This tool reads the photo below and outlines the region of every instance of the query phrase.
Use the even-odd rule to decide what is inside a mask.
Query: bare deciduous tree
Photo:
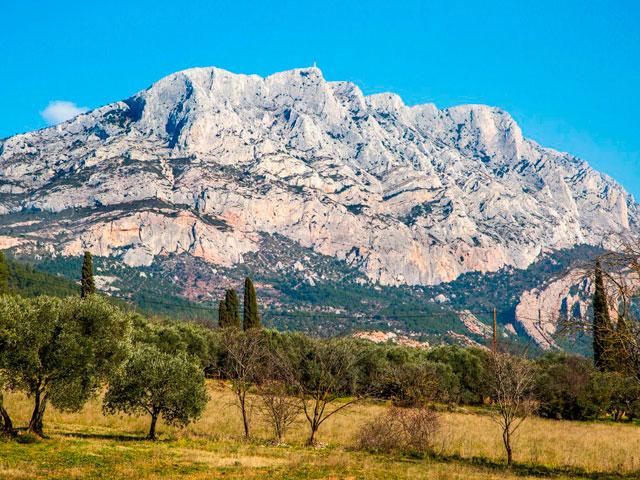
[[[285,435],[289,427],[294,423],[300,412],[300,404],[297,398],[291,396],[290,387],[280,379],[276,378],[266,378],[259,386],[257,392],[259,397],[258,404],[259,412],[272,428],[275,440],[278,444],[282,444],[285,439]]]
[[[534,404],[531,392],[534,380],[534,371],[529,361],[521,357],[512,355],[495,350],[490,358],[488,372],[488,384],[495,409],[491,410],[491,419],[499,425],[502,431],[502,439],[507,455],[507,462],[510,466],[512,462],[512,442],[514,435],[523,422],[534,410]]]
[[[296,354],[297,358],[282,362],[285,366],[293,388],[300,402],[301,408],[310,426],[310,435],[306,445],[315,445],[317,432],[321,425],[329,418],[360,400],[361,392],[356,392],[355,383],[357,376],[357,358],[351,345],[346,341],[339,341],[313,340],[307,339]],[[350,394],[350,396],[339,403],[335,401]]]
[[[221,347],[225,356],[223,364],[222,373],[231,383],[231,388],[235,396],[236,403],[241,413],[246,438],[250,438],[251,419],[254,405],[249,393],[254,386],[264,377],[263,373],[268,352],[263,333],[260,329],[252,329],[244,332],[233,329],[226,329],[221,336]]]

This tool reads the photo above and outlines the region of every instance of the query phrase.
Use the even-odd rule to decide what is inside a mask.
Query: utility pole
[[[497,341],[496,322],[496,309],[494,306],[493,311],[493,351],[494,355],[496,353],[497,345]]]

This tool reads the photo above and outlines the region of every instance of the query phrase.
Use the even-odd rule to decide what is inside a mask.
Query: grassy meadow
[[[366,420],[384,411],[385,405],[365,404],[357,405],[329,419],[319,430],[320,447],[304,447],[308,426],[303,418],[288,432],[286,445],[272,445],[267,427],[258,416],[254,416],[254,440],[243,441],[241,423],[229,391],[218,382],[209,382],[208,387],[212,398],[202,418],[185,429],[159,424],[160,441],[150,442],[142,439],[147,433],[149,419],[145,417],[103,416],[99,399],[92,400],[78,413],[65,413],[49,409],[45,418],[45,432],[50,438],[39,440],[22,435],[18,440],[0,441],[0,479],[54,478],[59,479],[164,479],[168,478],[305,479],[519,479],[548,477],[559,478],[640,478],[640,430],[632,425],[605,423],[588,423],[529,419],[521,427],[514,448],[515,466],[506,468],[498,426],[480,411],[443,413],[435,454],[427,458],[372,454],[355,450],[355,433]],[[22,393],[7,393],[4,402],[18,427],[27,425],[32,403]]]

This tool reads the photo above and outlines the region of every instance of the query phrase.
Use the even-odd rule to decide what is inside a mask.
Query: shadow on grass
[[[637,471],[624,473],[620,472],[604,471],[588,471],[581,467],[561,466],[551,466],[535,464],[521,463],[513,463],[510,467],[503,461],[493,460],[482,457],[464,457],[457,455],[441,455],[433,454],[426,457],[441,462],[463,464],[476,467],[482,467],[497,471],[507,471],[514,474],[524,476],[532,476],[548,478],[553,477],[566,476],[578,478],[599,480],[630,479],[638,479],[640,475]]]
[[[109,440],[122,442],[143,441],[147,441],[150,443],[161,443],[168,440],[148,440],[146,436],[141,436],[118,434],[105,434],[83,433],[63,432],[65,433],[57,433],[56,436],[71,438],[89,439],[98,440]]]

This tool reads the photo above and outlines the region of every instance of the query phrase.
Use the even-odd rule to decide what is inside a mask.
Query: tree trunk
[[[248,414],[246,408],[246,398],[244,394],[240,394],[239,397],[243,422],[244,429],[245,435],[245,439],[250,439],[250,427],[248,418]]]
[[[3,405],[3,393],[0,389],[0,416],[2,420],[2,431],[10,435],[14,435],[17,433],[13,427],[12,421],[8,413]]]
[[[510,433],[508,427],[507,429],[503,431],[503,440],[505,448],[507,455],[507,464],[510,465],[512,464],[512,451],[510,443]]]
[[[315,420],[311,423],[311,434],[309,439],[307,443],[307,446],[315,446],[316,444],[316,436],[319,426]]]
[[[246,410],[245,409],[243,405],[242,411],[243,423],[245,434],[245,438],[248,439],[250,438],[250,433]]]
[[[47,397],[46,392],[42,392],[41,388],[37,388],[35,395],[34,404],[34,408],[28,429],[28,433],[31,433],[39,436],[43,438],[45,437],[43,433],[43,419],[46,407],[47,401]]]
[[[147,438],[149,440],[156,440],[156,426],[158,417],[158,413],[156,409],[154,409],[152,413],[152,418],[149,432]]]

